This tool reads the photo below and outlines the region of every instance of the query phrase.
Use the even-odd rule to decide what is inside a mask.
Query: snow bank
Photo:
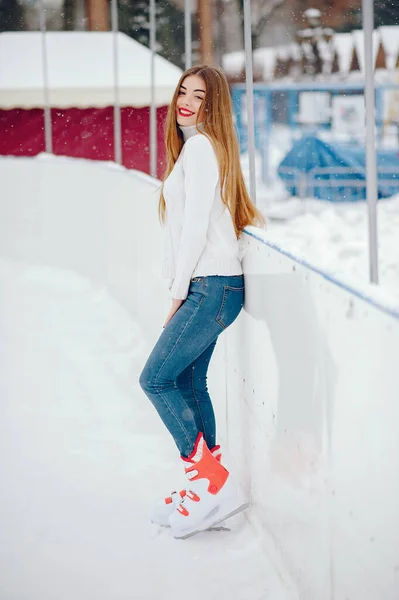
[[[275,219],[270,221],[268,229],[268,240],[301,258],[308,261],[327,273],[361,289],[377,300],[383,298],[386,303],[399,309],[399,196],[378,202],[379,286],[369,284],[369,251],[368,228],[368,211],[366,203],[334,205],[326,202],[309,199],[303,201],[297,200],[281,204],[280,208],[281,220],[277,220],[279,207],[275,206],[273,214]],[[291,218],[283,219],[288,216],[291,209]]]

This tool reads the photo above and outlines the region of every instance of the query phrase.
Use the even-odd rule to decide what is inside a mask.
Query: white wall
[[[227,431],[229,447],[252,498],[251,520],[264,535],[266,546],[293,584],[300,599],[329,600],[393,600],[399,598],[399,316],[391,314],[266,243],[267,235],[249,227],[247,254],[244,260],[246,291],[245,313],[237,326],[230,330],[227,345]]]
[[[267,244],[265,234],[249,227],[247,235],[248,248],[244,261],[246,284],[245,311],[221,339],[211,366],[210,378],[221,438],[253,502],[249,518],[262,535],[266,551],[273,560],[293,598],[320,600],[397,600],[399,596],[399,372],[399,319]],[[159,333],[170,305],[165,284],[159,277],[163,240],[157,219],[157,196],[152,179],[113,166],[81,160],[43,157],[38,159],[8,158],[0,160],[2,195],[0,206],[0,256],[24,264],[45,264],[73,270],[103,284],[140,321],[151,345]]]

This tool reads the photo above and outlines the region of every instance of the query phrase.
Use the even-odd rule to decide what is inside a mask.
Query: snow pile
[[[263,47],[254,50],[253,54],[254,64],[254,68],[264,81],[268,81],[273,79],[277,56],[275,48],[267,47]],[[245,68],[245,64],[242,65],[243,71]],[[228,55],[226,55],[225,59],[228,60]],[[244,55],[240,55],[244,58]],[[245,59],[243,62],[245,63]]]
[[[378,201],[379,271],[379,287],[369,285],[368,214],[366,203],[346,204],[334,204],[310,199],[303,202],[294,198],[274,212],[275,218],[268,221],[268,239],[279,246],[354,287],[364,289],[376,299],[383,299],[389,304],[399,307],[399,195],[391,199]],[[292,218],[287,218],[290,211]],[[281,218],[277,220],[279,213]]]
[[[226,54],[222,56],[222,66],[226,74],[231,77],[235,77],[240,76],[245,68],[245,53],[241,51],[237,51]]]

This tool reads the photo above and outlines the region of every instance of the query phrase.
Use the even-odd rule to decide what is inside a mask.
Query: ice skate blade
[[[219,523],[226,520],[231,517],[248,508],[250,504],[247,502],[230,512],[216,519],[210,523],[208,523],[203,527],[192,532],[180,535],[174,535],[174,539],[187,539],[195,535],[204,531],[211,530]]]
[[[206,530],[204,531],[231,531],[231,529],[227,527],[223,526],[223,524],[216,526],[211,526]],[[151,524],[155,525],[163,529],[171,529],[171,527],[169,524],[165,525],[164,524],[160,524],[154,521],[151,521]],[[218,521],[218,523],[222,523],[222,521]]]

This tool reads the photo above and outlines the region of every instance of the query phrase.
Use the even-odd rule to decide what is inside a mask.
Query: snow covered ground
[[[140,326],[102,289],[74,272],[2,260],[0,264],[0,380],[1,403],[0,436],[1,443],[0,558],[0,597],[6,600],[155,600],[173,600],[181,594],[195,600],[229,598],[236,600],[283,600],[287,597],[274,568],[265,558],[261,543],[242,515],[230,520],[232,532],[207,532],[185,541],[174,540],[169,531],[149,524],[148,511],[154,499],[184,482],[176,459],[176,449],[138,385],[137,379],[149,348]]]
[[[270,219],[268,225],[268,239],[284,249],[306,260],[317,267],[357,288],[366,289],[373,295],[380,298],[384,295],[387,300],[399,306],[399,196],[378,202],[379,272],[379,286],[369,286],[369,277],[368,213],[366,203],[336,205],[318,200],[309,199],[302,203],[294,198],[284,206],[280,206],[280,214],[291,212],[294,216],[286,220],[276,220],[279,211],[274,211],[274,219]]]

